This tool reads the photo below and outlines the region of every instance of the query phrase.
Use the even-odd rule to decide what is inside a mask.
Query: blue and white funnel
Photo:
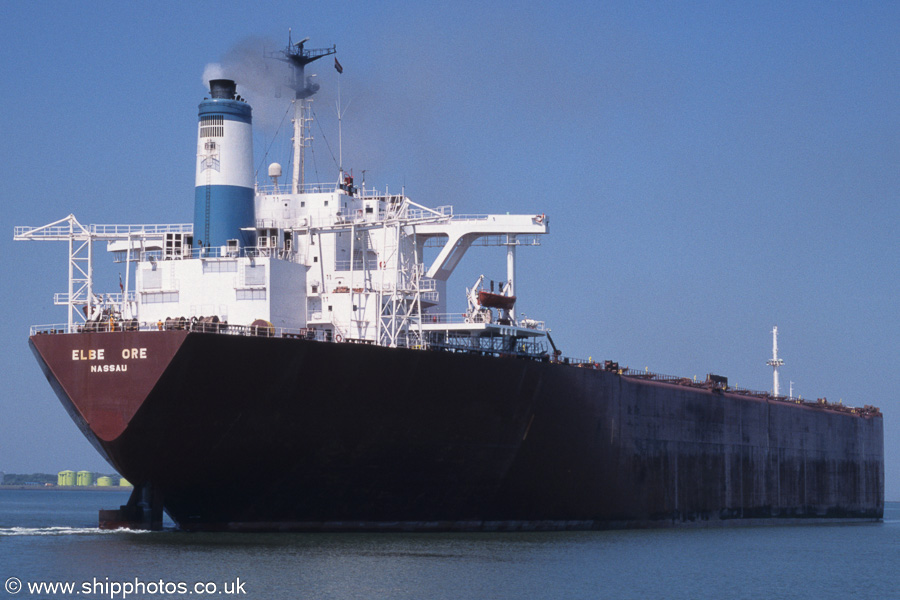
[[[241,229],[255,227],[251,106],[235,96],[236,86],[233,80],[219,79],[210,81],[210,98],[200,103],[194,218],[194,246],[207,248],[226,245],[227,240],[238,239],[245,246],[255,244],[255,234]]]

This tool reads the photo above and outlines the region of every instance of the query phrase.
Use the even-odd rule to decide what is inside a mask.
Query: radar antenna
[[[287,86],[294,90],[296,99],[306,99],[316,93],[321,86],[305,76],[305,66],[310,63],[323,57],[336,53],[336,45],[329,48],[311,50],[303,48],[309,37],[293,44],[291,38],[291,32],[289,28],[289,39],[287,47],[283,50],[269,53],[270,57],[288,63],[291,67],[291,79]]]
[[[304,47],[308,37],[296,43],[292,42],[292,33],[289,28],[289,39],[285,50],[268,52],[267,57],[288,63],[291,68],[290,80],[285,84],[295,92],[293,127],[293,160],[291,178],[291,190],[293,194],[302,193],[305,185],[305,149],[311,140],[309,133],[309,124],[312,120],[311,115],[311,97],[320,89],[320,85],[314,81],[314,76],[305,76],[305,66],[310,63],[323,57],[336,53],[336,47],[309,50]]]

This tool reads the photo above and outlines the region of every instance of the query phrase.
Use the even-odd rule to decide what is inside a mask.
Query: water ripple
[[[147,532],[143,530],[134,530],[126,529],[106,530],[98,528],[74,527],[59,526],[55,527],[0,527],[0,537],[9,536],[58,536],[81,535],[102,535],[127,533],[134,534]]]

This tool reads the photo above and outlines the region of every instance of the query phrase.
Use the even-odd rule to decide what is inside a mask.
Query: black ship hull
[[[30,342],[48,379],[82,431],[120,473],[161,506],[181,528],[192,530],[463,530],[578,529],[829,520],[879,520],[884,513],[883,418],[719,391],[639,379],[612,372],[533,360],[290,339],[174,331],[40,335]]]

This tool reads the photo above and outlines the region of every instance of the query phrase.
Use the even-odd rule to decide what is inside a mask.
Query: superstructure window
[[[162,274],[161,270],[155,264],[154,266],[145,268],[142,270],[143,280],[142,285],[143,289],[160,289],[162,286]]]
[[[224,137],[224,117],[212,115],[210,116],[202,116],[200,119],[200,137]]]
[[[264,265],[246,265],[244,272],[244,284],[250,286],[264,286],[266,283],[266,273]]]
[[[240,289],[236,291],[236,300],[266,300],[266,289]]]
[[[146,304],[160,303],[175,302],[179,302],[179,294],[178,290],[173,292],[149,292],[143,294],[143,303]]]
[[[203,262],[203,273],[233,273],[237,272],[237,261],[233,260],[215,261],[217,260],[208,260]]]

